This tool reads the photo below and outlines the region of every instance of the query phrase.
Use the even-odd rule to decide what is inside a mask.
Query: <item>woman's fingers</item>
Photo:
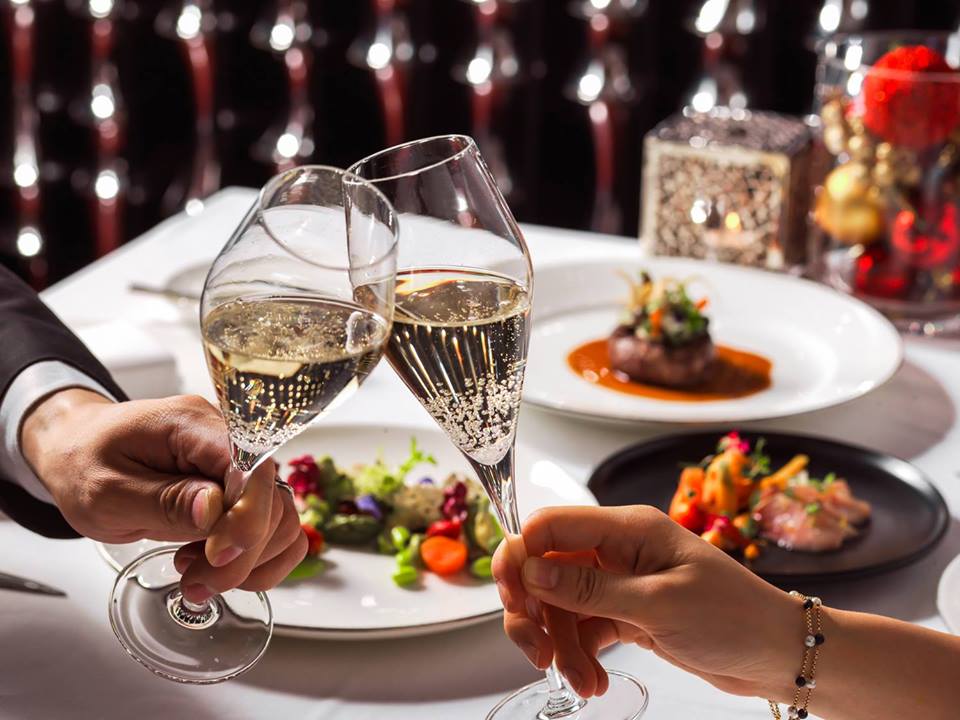
[[[655,572],[676,563],[676,549],[677,531],[685,532],[660,511],[647,506],[611,507],[606,508],[582,506],[547,508],[537,511],[524,523],[523,534],[527,555],[540,557],[551,551],[570,553],[594,551],[601,567],[616,573],[640,575]]]
[[[522,577],[526,591],[546,605],[552,605],[574,613],[590,616],[600,616],[633,623],[641,624],[645,610],[645,602],[651,578],[609,572],[593,567],[572,565],[536,557],[531,557],[523,564]]]
[[[525,609],[526,594],[521,580],[520,571],[525,555],[522,538],[515,536],[507,535],[498,547],[493,557],[491,569],[505,610],[512,613],[523,613]]]
[[[554,648],[552,640],[543,630],[539,623],[530,619],[526,613],[513,613],[507,610],[504,615],[504,630],[509,639],[517,645],[535,667],[542,670],[548,667],[553,658]]]
[[[567,679],[572,688],[582,697],[589,698],[595,694],[601,682],[599,672],[605,679],[606,673],[599,665],[595,665],[580,645],[578,623],[576,615],[552,606],[543,605],[544,625],[554,644],[554,658],[559,670]]]
[[[652,641],[648,633],[642,629],[631,624],[600,617],[594,617],[579,622],[579,629],[580,645],[588,655],[596,656],[603,649],[614,644],[635,644],[645,649],[652,649]]]

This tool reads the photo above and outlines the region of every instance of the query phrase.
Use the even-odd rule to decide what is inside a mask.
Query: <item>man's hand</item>
[[[23,455],[53,497],[60,511],[75,530],[92,539],[113,543],[131,542],[142,538],[187,543],[177,554],[175,564],[184,575],[181,582],[185,595],[195,603],[234,586],[258,591],[279,583],[304,556],[307,546],[290,494],[274,486],[276,464],[266,461],[252,474],[239,501],[225,512],[222,482],[231,464],[225,424],[217,410],[202,398],[189,395],[165,399],[114,403],[88,390],[72,389],[57,392],[36,406],[25,419],[20,432]]]

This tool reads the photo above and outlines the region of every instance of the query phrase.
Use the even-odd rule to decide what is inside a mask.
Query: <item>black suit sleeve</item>
[[[75,335],[43,304],[35,292],[0,265],[0,400],[18,374],[32,364],[47,360],[59,361],[76,368],[97,382],[119,399],[123,399],[124,395],[106,370]],[[72,529],[55,507],[35,499],[11,479],[0,476],[0,509],[22,525],[47,537],[76,537],[77,533]]]

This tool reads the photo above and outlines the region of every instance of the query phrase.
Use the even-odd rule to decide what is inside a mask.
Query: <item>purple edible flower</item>
[[[418,485],[433,485],[435,484],[434,480],[430,477],[426,477],[419,478]]]
[[[373,495],[369,494],[365,494],[356,498],[356,507],[358,511],[372,516],[378,520],[383,520],[383,511],[379,504]]]

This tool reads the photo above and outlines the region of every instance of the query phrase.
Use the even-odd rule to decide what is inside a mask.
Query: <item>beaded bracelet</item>
[[[807,632],[805,638],[800,673],[795,679],[796,688],[792,705],[788,707],[787,716],[789,720],[808,718],[808,707],[812,693],[816,686],[815,674],[820,648],[825,639],[822,633],[821,600],[817,597],[807,597],[796,591],[790,591],[790,595],[801,600],[804,613]],[[775,720],[782,720],[779,705],[772,700],[768,700],[769,706]],[[801,694],[805,692],[801,706]]]

